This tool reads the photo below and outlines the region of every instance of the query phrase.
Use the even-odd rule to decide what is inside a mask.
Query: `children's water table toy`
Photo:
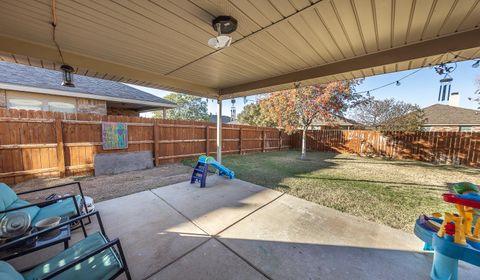
[[[191,183],[200,182],[201,189],[206,186],[206,180],[209,166],[210,166],[218,170],[220,176],[224,176],[232,180],[235,176],[234,172],[230,170],[226,167],[217,162],[214,158],[205,155],[201,155],[198,160],[191,177]]]
[[[458,279],[458,259],[480,267],[480,218],[480,194],[478,186],[474,184],[466,182],[462,182],[449,185],[451,193],[447,193],[443,194],[443,201],[450,203],[454,203],[458,213],[450,213],[446,212],[443,216],[439,213],[433,213],[432,216],[421,215],[416,221],[414,233],[425,243],[425,249],[430,249],[434,250],[434,257],[431,274],[431,278],[435,280],[441,280],[445,279],[454,280]]]

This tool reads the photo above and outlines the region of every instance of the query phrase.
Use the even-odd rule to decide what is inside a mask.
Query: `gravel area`
[[[17,192],[18,192],[51,186],[76,181],[80,182],[85,195],[92,197],[97,202],[114,198],[145,190],[182,182],[190,179],[192,169],[182,164],[170,164],[150,169],[137,171],[133,171],[115,175],[90,176],[82,177],[54,178],[42,178],[26,181],[12,187]],[[44,200],[46,196],[53,193],[64,194],[71,194],[76,193],[73,188],[69,187],[35,193],[35,196],[25,196],[26,199],[37,201]]]

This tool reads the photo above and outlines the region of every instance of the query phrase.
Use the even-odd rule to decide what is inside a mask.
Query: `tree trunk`
[[[307,128],[304,128],[302,132],[302,146],[301,155],[300,159],[303,160],[307,159],[306,158],[306,138]]]

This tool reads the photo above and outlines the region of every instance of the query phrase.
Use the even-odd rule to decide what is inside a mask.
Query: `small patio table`
[[[69,241],[71,237],[71,233],[70,226],[66,224],[66,226],[59,228],[59,232],[54,236],[49,236],[39,237],[33,242],[27,241],[22,244],[12,244],[16,241],[14,240],[7,243],[0,245],[0,260],[6,261],[15,258],[49,247],[60,243],[64,243],[64,249],[67,249],[69,246]],[[64,222],[69,218],[63,218],[60,223]]]

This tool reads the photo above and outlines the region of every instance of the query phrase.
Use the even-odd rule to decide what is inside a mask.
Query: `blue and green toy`
[[[206,186],[206,179],[208,174],[208,170],[209,166],[210,166],[218,170],[219,176],[224,176],[232,180],[235,176],[234,172],[222,165],[218,162],[212,157],[204,155],[201,155],[198,160],[191,177],[191,184],[198,182],[200,183],[200,187],[202,188]]]
[[[480,221],[479,217],[480,201],[480,193],[477,185],[466,182],[463,182],[449,185],[451,193],[447,193],[443,194],[444,201],[455,204],[458,213],[444,213],[443,218],[441,213],[433,213],[431,216],[421,215],[416,221],[414,232],[421,240],[425,242],[425,248],[434,251],[434,258],[431,273],[431,278],[435,280],[454,280],[458,279],[458,261],[461,260],[480,267]]]

